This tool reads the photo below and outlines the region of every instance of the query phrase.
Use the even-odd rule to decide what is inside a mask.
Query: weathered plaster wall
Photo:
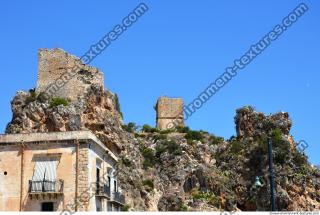
[[[10,211],[19,211],[20,199],[20,160],[19,152],[20,148],[19,146],[0,146],[0,212],[5,210]],[[4,175],[4,172],[7,172],[7,175]]]
[[[74,167],[75,163],[75,148],[72,144],[65,142],[66,143],[46,144],[26,144],[24,148],[24,157],[23,164],[24,162],[23,184],[23,192],[22,211],[40,211],[41,202],[46,202],[51,201],[55,202],[55,208],[62,211],[66,202],[74,201],[75,189],[75,171]],[[16,144],[14,145],[4,145],[0,146],[0,156],[1,160],[0,165],[0,181],[1,179],[0,188],[0,211],[19,211],[20,207],[20,193],[21,161],[21,144]],[[29,181],[33,176],[35,165],[34,156],[49,156],[54,154],[56,157],[56,155],[60,154],[60,161],[57,167],[57,179],[61,179],[64,180],[64,198],[61,198],[49,200],[47,199],[31,200],[28,195]],[[8,174],[4,176],[6,170]]]

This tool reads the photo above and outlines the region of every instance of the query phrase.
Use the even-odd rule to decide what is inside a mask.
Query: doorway
[[[45,203],[41,203],[41,211],[47,212],[54,211],[54,203],[52,202],[43,202]]]

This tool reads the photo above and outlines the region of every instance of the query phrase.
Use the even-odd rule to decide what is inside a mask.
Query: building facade
[[[117,156],[110,151],[94,134],[89,131],[73,131],[71,132],[33,133],[0,135],[0,211],[68,211],[72,212],[79,211],[120,211],[125,203],[124,196],[118,181],[116,171],[118,160]]]

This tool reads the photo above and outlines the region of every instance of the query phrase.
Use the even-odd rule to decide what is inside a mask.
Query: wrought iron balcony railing
[[[109,198],[111,197],[111,191],[109,186],[105,184],[102,184],[96,183],[96,194],[100,196],[105,196]]]
[[[64,180],[52,181],[45,180],[41,181],[35,181],[29,180],[29,193],[63,193],[64,184]]]
[[[114,201],[123,205],[125,205],[125,196],[122,194],[118,192],[115,192],[113,197],[115,198],[113,199]]]

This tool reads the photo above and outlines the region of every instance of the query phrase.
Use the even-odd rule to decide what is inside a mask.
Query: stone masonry
[[[89,202],[91,191],[89,186],[89,182],[88,178],[89,172],[88,170],[89,166],[88,164],[89,160],[89,153],[88,144],[81,144],[79,152],[79,169],[78,196],[78,200],[77,205],[78,211],[88,211],[89,206]]]
[[[168,129],[179,126],[184,127],[184,120],[183,109],[184,103],[182,98],[176,98],[160,97],[157,102],[156,108],[157,116],[157,128],[161,129],[162,130]]]
[[[61,49],[39,49],[38,56],[38,80],[36,90],[37,93],[42,93],[44,92],[48,95],[54,97],[61,97],[73,101],[77,99],[77,97],[83,97],[90,88],[94,86],[99,89],[104,89],[104,78],[102,73],[96,68],[83,64],[81,60],[74,56],[67,53]]]

